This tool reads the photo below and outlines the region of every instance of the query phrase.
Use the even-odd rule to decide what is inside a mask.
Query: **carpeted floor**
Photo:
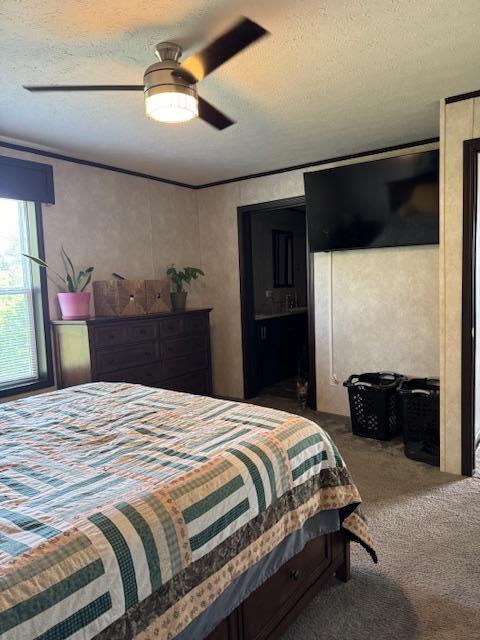
[[[442,473],[436,468],[409,460],[404,456],[401,441],[383,443],[353,436],[347,420],[306,410],[303,414],[322,425],[334,438],[360,491],[379,557],[379,563],[374,565],[365,551],[357,545],[352,545],[352,579],[346,585],[334,579],[309,605],[285,633],[284,640],[480,640],[480,480],[463,478]],[[284,398],[260,397],[255,402],[262,405],[299,413],[295,402]]]
[[[288,378],[272,385],[264,388],[260,391],[259,396],[271,396],[278,397],[289,398],[293,400],[296,398],[297,390],[297,386],[296,377],[291,377],[293,378]]]

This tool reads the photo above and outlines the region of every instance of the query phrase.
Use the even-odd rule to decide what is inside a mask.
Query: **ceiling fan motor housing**
[[[167,93],[171,92],[182,93],[197,98],[196,87],[183,78],[172,75],[172,71],[176,70],[179,66],[179,59],[182,53],[181,47],[175,43],[165,42],[157,45],[156,52],[159,61],[149,66],[144,73],[145,96],[147,97],[161,93]]]

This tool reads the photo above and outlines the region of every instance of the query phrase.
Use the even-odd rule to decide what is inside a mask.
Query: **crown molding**
[[[448,104],[466,100],[478,97],[480,97],[480,90],[476,90],[467,93],[459,94],[454,96],[448,97],[445,99],[445,103]]]
[[[246,180],[264,177],[324,165],[336,162],[346,161],[368,156],[402,150],[440,142],[438,137],[426,139],[345,155],[271,170],[197,185],[177,181],[93,161],[78,158],[54,152],[0,140],[0,147],[73,163],[111,171],[155,181],[171,185],[194,190],[199,190]],[[470,97],[474,94],[462,94]],[[448,101],[455,101],[452,97]]]

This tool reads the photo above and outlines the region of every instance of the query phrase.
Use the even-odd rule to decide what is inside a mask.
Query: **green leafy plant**
[[[77,273],[69,256],[62,246],[61,251],[62,259],[64,263],[66,275],[63,277],[57,272],[50,268],[46,262],[39,258],[26,254],[22,254],[27,258],[47,270],[47,274],[50,272],[54,274],[55,278],[50,278],[59,288],[70,293],[83,292],[87,285],[90,283],[94,267],[84,268]]]
[[[196,280],[200,276],[205,276],[204,272],[200,269],[195,267],[186,267],[182,270],[177,270],[173,264],[167,269],[167,275],[170,277],[171,281],[175,287],[177,293],[185,293],[184,283],[188,285],[192,280]]]

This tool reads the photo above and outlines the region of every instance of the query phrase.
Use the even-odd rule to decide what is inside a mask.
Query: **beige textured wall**
[[[168,265],[174,262],[178,266],[201,266],[197,205],[194,191],[138,177],[2,148],[0,154],[53,165],[56,204],[42,206],[46,258],[48,263],[60,273],[63,268],[59,251],[62,243],[76,265],[83,266],[94,265],[94,279],[110,279],[113,271],[132,277],[163,278]],[[202,306],[202,283],[198,281],[191,285],[188,306]],[[59,316],[54,284],[48,283],[51,319]]]
[[[341,384],[352,373],[383,370],[400,372],[407,375],[425,377],[439,376],[439,358],[438,288],[437,284],[438,262],[438,246],[387,248],[315,255],[315,303],[317,350],[316,354],[317,372],[317,402],[322,411],[347,415],[349,411],[346,389]]]
[[[110,279],[113,271],[132,277],[163,277],[169,264],[200,266],[199,230],[195,191],[125,174],[2,148],[0,154],[53,165],[56,205],[42,205],[46,259],[50,265],[61,273],[62,265],[59,251],[62,244],[75,263],[81,266],[94,265],[94,279]],[[201,300],[202,284],[193,283],[189,300],[190,306],[197,306]],[[50,316],[58,317],[55,287],[49,282]]]
[[[318,409],[339,413],[347,413],[345,390],[339,385],[332,385],[330,379],[330,334],[333,333],[333,351],[336,373],[340,382],[347,373],[369,368],[381,369],[390,368],[420,375],[438,375],[438,247],[412,247],[336,253],[334,257],[333,284],[334,313],[333,332],[330,328],[328,312],[328,288],[329,276],[328,255],[316,255],[314,276],[316,305],[317,379]],[[206,281],[206,302],[214,307],[212,318],[212,338],[214,385],[217,394],[236,397],[243,397],[237,207],[304,195],[303,169],[276,175],[252,179],[197,191],[202,254],[202,262],[209,275]],[[402,152],[363,157],[361,161],[377,159]],[[350,332],[355,326],[356,344],[351,343]],[[349,162],[328,164],[318,168],[328,168]],[[431,149],[437,145],[425,145],[416,151]],[[394,329],[385,319],[398,321]],[[377,277],[382,270],[385,276]],[[407,149],[402,153],[413,153]]]
[[[441,397],[441,469],[453,473],[461,473],[461,348],[462,280],[463,172],[463,141],[480,136],[480,98],[447,104],[442,104],[440,133],[441,155],[441,219],[440,244],[440,363],[443,392]]]
[[[295,171],[275,176],[241,181],[197,191],[197,198],[202,256],[202,263],[208,276],[205,280],[205,304],[214,308],[211,316],[213,372],[214,389],[217,394],[230,397],[243,398],[243,365],[241,335],[240,292],[237,214],[237,207],[242,205],[268,201],[303,194],[303,171]]]
[[[212,365],[213,371],[214,390],[217,394],[230,397],[243,397],[243,383],[239,268],[236,208],[239,198],[238,182],[198,191],[197,196],[202,264],[206,274],[204,294],[205,305],[213,308],[210,318],[211,324]]]
[[[61,267],[58,250],[62,242],[76,261],[95,264],[97,278],[108,278],[113,270],[135,276],[158,277],[173,260],[179,265],[193,264],[206,270],[206,278],[192,288],[189,304],[212,306],[212,350],[215,393],[226,396],[243,397],[237,207],[304,194],[303,170],[299,170],[205,189],[197,192],[144,179],[67,162],[45,159],[54,166],[57,203],[43,209],[47,258],[54,266]],[[437,248],[432,248],[391,249],[337,253],[333,258],[333,325],[328,319],[328,286],[330,274],[327,255],[317,254],[315,261],[317,370],[319,409],[340,413],[347,413],[345,390],[331,381],[330,357],[333,353],[334,372],[340,382],[349,373],[356,370],[392,368],[422,375],[437,375],[438,344],[436,338],[437,287],[430,284],[437,278]],[[396,311],[405,330],[382,326],[384,317],[392,319]],[[2,149],[3,154],[41,161],[38,156]],[[56,316],[55,292],[50,286],[51,316]],[[356,345],[351,343],[352,327],[356,328]],[[382,269],[386,275],[379,281],[376,274]],[[370,156],[377,160],[390,154]],[[391,275],[394,286],[390,286],[387,275]],[[331,163],[327,168],[346,163]]]

